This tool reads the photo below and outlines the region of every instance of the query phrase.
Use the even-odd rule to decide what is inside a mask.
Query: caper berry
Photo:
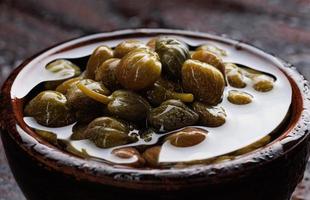
[[[127,40],[122,42],[116,46],[114,52],[114,56],[117,58],[121,58],[123,57],[131,51],[133,50],[143,48],[141,49],[147,48],[141,41],[137,40]]]
[[[225,65],[223,63],[221,58],[215,54],[209,51],[205,50],[197,50],[191,54],[191,58],[195,60],[200,60],[198,61],[204,62],[211,65],[221,71],[222,74],[225,75]]]
[[[184,128],[181,130],[174,133],[173,133],[166,138],[166,140],[169,140],[172,145],[178,147],[190,147],[198,144],[205,140],[207,133],[205,130],[194,128],[188,127],[190,128]]]
[[[54,91],[43,91],[35,97],[26,105],[25,110],[25,115],[35,118],[37,122],[43,125],[52,127],[56,127],[65,126],[70,124],[74,122],[74,116],[68,106],[66,97],[62,94],[58,92]]]
[[[258,91],[261,92],[267,92],[273,89],[274,81],[274,79],[266,75],[262,75],[264,74],[260,75],[254,76],[253,81],[253,88]]]
[[[181,77],[181,73],[182,65],[185,61],[187,59],[190,57],[189,52],[189,50],[186,44],[174,38],[165,37],[161,37],[156,40],[156,46],[155,50],[158,54],[160,58],[160,60],[163,66],[164,71],[173,76],[178,78]]]
[[[101,64],[102,63],[108,59],[112,58],[114,54],[112,49],[109,47],[105,45],[101,45],[94,50],[89,59],[86,67],[85,78],[87,78],[94,79],[95,75],[95,72],[97,69]]]
[[[227,96],[228,101],[234,104],[241,105],[247,104],[251,103],[253,98],[252,95],[248,94],[248,93],[235,90],[232,90],[228,92],[228,98]]]
[[[217,106],[211,106],[204,104],[200,102],[194,102],[193,107],[194,110],[197,114],[198,112],[200,124],[209,127],[217,127],[223,125],[226,121],[226,114],[224,108]]]
[[[206,63],[201,62],[197,60],[188,59],[183,65],[182,70],[182,79],[185,90],[190,92],[194,94],[196,100],[212,105],[218,104],[221,100],[223,93],[225,85],[225,81],[222,73],[216,68]]]
[[[160,77],[161,71],[161,64],[157,54],[147,49],[137,49],[132,51],[122,58],[116,70],[116,75],[117,79],[123,87],[132,90],[139,90],[144,89],[153,85],[156,80]]]
[[[66,76],[71,75],[71,77],[75,77],[80,75],[81,73],[81,71],[79,67],[68,60],[63,59],[59,59],[48,64],[46,67],[47,70],[53,73],[57,73],[63,76]],[[47,81],[44,85],[45,89],[49,90],[53,90],[59,85],[69,79],[62,79],[64,80],[51,81]]]
[[[179,100],[168,100],[164,102],[163,102],[159,107],[152,109],[150,113],[149,112],[148,120],[151,126],[162,132],[163,131],[169,131],[181,128],[187,126],[194,125],[198,120],[198,114],[196,113]]]
[[[111,58],[102,63],[97,69],[95,73],[95,79],[96,81],[100,81],[109,89],[113,91],[119,88],[121,88],[120,84],[117,79],[116,74],[116,68],[117,68],[120,61],[120,59],[116,58]]]

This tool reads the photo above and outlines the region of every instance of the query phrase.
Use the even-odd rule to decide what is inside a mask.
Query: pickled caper
[[[170,99],[175,99],[180,100],[184,102],[191,102],[194,100],[194,96],[192,94],[188,93],[179,93],[174,91],[174,87],[172,83],[170,83],[170,81],[163,79],[158,79],[160,80],[156,81],[151,89],[147,91],[147,99],[154,105],[158,105],[162,103],[164,101]]]
[[[95,73],[95,79],[96,81],[100,81],[109,89],[113,91],[121,87],[120,84],[117,79],[116,74],[116,68],[117,68],[120,61],[120,59],[116,58],[111,58],[102,63],[97,69]]]
[[[207,133],[205,130],[197,128],[193,128],[189,127],[190,128],[185,128],[174,133],[170,135],[165,139],[168,140],[169,140],[172,145],[178,147],[190,147],[198,144],[205,140]]]
[[[49,71],[53,73],[57,73],[62,75],[64,76],[71,75],[71,77],[75,77],[80,75],[81,73],[81,71],[79,67],[68,60],[62,59],[51,62],[46,67],[46,69]],[[47,81],[44,85],[45,89],[49,90],[53,90],[59,85],[69,79],[62,79],[64,80],[51,81]]]
[[[163,70],[169,74],[175,77],[180,78],[181,76],[181,72],[182,66],[186,59],[190,57],[188,48],[186,44],[174,38],[165,37],[161,37],[156,40],[156,46],[155,50],[158,54],[160,58],[160,60],[163,66]]]
[[[198,61],[204,62],[210,65],[211,65],[221,71],[222,74],[225,75],[225,66],[221,58],[215,54],[209,51],[205,50],[197,50],[191,54],[191,58],[195,60],[200,60]]]
[[[37,122],[43,125],[53,127],[58,127],[67,125],[72,123],[75,121],[74,116],[68,106],[66,97],[62,94],[58,92],[54,91],[43,91],[35,97],[26,105],[25,110],[25,115],[35,118]]]
[[[143,49],[148,47],[141,42],[142,41],[136,40],[127,40],[122,42],[116,46],[114,52],[114,56],[117,58],[121,58],[123,57],[131,51],[133,50],[142,48]]]
[[[227,52],[224,50],[216,46],[209,44],[204,44],[206,45],[202,45],[195,50],[206,50],[211,52],[217,55],[218,56],[227,56]]]
[[[145,160],[144,159],[136,149],[132,147],[123,147],[125,148],[116,149],[111,152],[116,156],[120,158],[126,159],[133,158],[133,157],[137,159],[132,163],[127,164],[127,165],[135,167],[141,167],[145,164]]]
[[[231,63],[226,63],[225,66],[226,75],[228,83],[233,87],[238,88],[242,88],[246,87],[246,84],[244,80],[244,75],[242,74],[242,70],[239,69],[235,64]]]
[[[251,103],[253,98],[252,95],[248,94],[248,93],[235,90],[232,90],[228,92],[228,98],[227,96],[228,101],[234,104],[241,105],[247,104]]]
[[[112,49],[109,47],[105,45],[100,45],[102,46],[97,47],[92,53],[87,63],[85,74],[85,78],[94,79],[95,75],[95,72],[100,65],[102,63],[108,59],[112,58],[114,54]]]
[[[224,108],[217,106],[211,106],[204,104],[200,102],[196,102],[193,104],[193,108],[196,113],[198,113],[199,117],[199,120],[201,124],[202,125],[210,127],[217,127],[223,125],[226,121],[226,114]]]
[[[193,93],[196,99],[205,103],[212,105],[218,104],[221,100],[223,93],[225,85],[225,81],[222,73],[216,68],[208,64],[195,60],[189,59],[183,64],[182,71],[182,77],[183,85],[186,91]]]
[[[89,89],[82,84],[77,84],[78,88],[86,95],[91,98],[106,105],[109,112],[113,115],[121,118],[124,119],[132,121],[139,121],[145,119],[150,109],[150,106],[148,102],[141,96],[133,92],[122,90],[117,90],[113,92],[110,96],[103,95]]]
[[[253,81],[253,88],[258,91],[261,92],[267,92],[273,89],[274,81],[274,79],[273,78],[266,75],[262,75],[264,74],[260,75],[254,76]]]
[[[161,149],[161,147],[159,146],[156,146],[149,148],[143,152],[142,156],[145,160],[147,164],[153,167],[155,167],[159,166],[159,156]]]
[[[173,130],[187,126],[193,125],[197,122],[199,117],[197,113],[196,113],[179,100],[168,100],[164,102],[163,102],[159,107],[152,109],[150,113],[149,112],[148,120],[151,126],[155,128],[161,132],[164,131],[169,131]]]
[[[117,79],[123,87],[132,90],[139,90],[144,89],[153,85],[156,80],[160,77],[161,73],[161,64],[157,54],[147,49],[137,49],[132,51],[122,58],[116,70],[116,75]]]

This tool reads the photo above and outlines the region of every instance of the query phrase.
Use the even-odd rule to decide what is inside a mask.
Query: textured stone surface
[[[280,0],[190,0],[151,1],[141,0],[107,0],[103,1],[89,0],[26,0],[0,0],[0,84],[4,81],[12,69],[18,65],[22,60],[45,48],[65,40],[87,34],[118,29],[144,27],[176,28],[201,31],[226,35],[232,38],[245,41],[283,58],[296,66],[300,72],[310,79],[310,0],[292,0],[288,1]],[[23,200],[24,198],[16,184],[5,159],[2,146],[0,142],[0,200]],[[310,167],[308,167],[303,181],[296,190],[293,200],[310,200]]]

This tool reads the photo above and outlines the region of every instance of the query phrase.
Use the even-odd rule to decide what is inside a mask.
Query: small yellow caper
[[[195,50],[206,50],[211,52],[219,56],[227,56],[227,52],[224,50],[216,46],[209,44],[206,44],[202,45]]]
[[[114,56],[117,58],[121,58],[123,57],[131,51],[135,49],[145,48],[149,48],[147,46],[140,41],[138,40],[127,40],[118,44],[115,48],[114,52]]]
[[[261,92],[267,92],[273,89],[274,81],[274,79],[266,75],[263,74],[261,75],[254,76],[253,81],[253,88],[258,91]]]
[[[215,54],[209,51],[205,50],[201,49],[203,50],[198,50],[192,53],[191,56],[192,59],[202,61],[200,62],[204,62],[213,66],[219,70],[220,70],[223,75],[225,74],[225,67],[223,63],[221,58]]]
[[[142,155],[143,158],[145,159],[146,163],[152,167],[156,167],[159,166],[159,155],[161,150],[161,146],[156,146],[146,149]]]
[[[235,90],[230,90],[232,91],[229,91],[227,99],[231,102],[231,103],[239,105],[243,105],[251,103],[253,98],[252,95],[248,94],[248,93]]]
[[[181,130],[168,136],[165,140],[169,140],[172,145],[178,147],[190,147],[198,144],[202,142],[206,137],[207,132],[201,129],[195,128],[185,128]]]
[[[136,149],[132,147],[123,147],[125,148],[116,149],[112,151],[112,155],[113,154],[118,157],[124,159],[129,159],[134,157],[137,159],[133,162],[128,164],[129,166],[136,167],[141,167],[145,164],[145,160],[144,159]]]
[[[225,66],[226,77],[229,84],[230,85],[233,87],[238,88],[242,88],[246,87],[246,84],[244,80],[244,77],[241,71],[235,64],[231,63],[226,63]]]

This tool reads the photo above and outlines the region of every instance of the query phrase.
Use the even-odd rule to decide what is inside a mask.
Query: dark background
[[[219,34],[250,43],[276,55],[288,61],[296,66],[300,72],[310,79],[310,0],[211,0],[207,1],[199,0],[131,0],[108,0],[104,1],[92,0],[0,0],[0,85],[4,81],[12,69],[17,66],[21,61],[39,51],[62,41],[80,36],[99,32],[130,28],[152,27],[185,29]],[[8,167],[0,141],[0,200],[24,200],[23,196],[19,190]],[[296,190],[293,200],[310,200],[310,167],[308,167],[304,180]]]

